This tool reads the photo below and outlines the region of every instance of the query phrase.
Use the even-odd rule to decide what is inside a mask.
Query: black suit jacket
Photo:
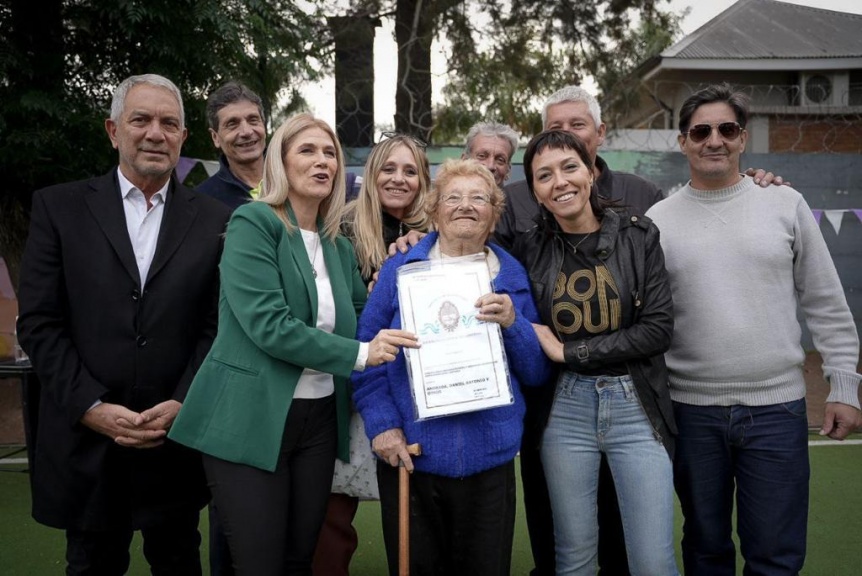
[[[115,169],[103,177],[45,188],[34,194],[30,230],[21,267],[18,338],[29,355],[42,386],[33,477],[33,516],[37,521],[60,528],[101,529],[131,525],[137,528],[161,522],[172,509],[184,506],[202,507],[208,496],[198,455],[170,441],[155,449],[127,449],[80,424],[80,419],[96,400],[119,404],[139,412],[171,398],[182,402],[193,377],[214,339],[217,324],[218,264],[229,210],[218,202],[194,192],[173,180],[170,184],[155,254],[143,289],[128,233]]]

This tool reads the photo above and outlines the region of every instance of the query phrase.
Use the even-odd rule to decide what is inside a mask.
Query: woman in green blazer
[[[236,209],[228,226],[220,268],[219,330],[211,350],[199,370],[169,436],[173,440],[202,451],[208,482],[227,536],[237,573],[256,575],[311,574],[311,560],[327,502],[335,457],[347,458],[349,399],[347,379],[352,371],[394,360],[401,346],[416,347],[415,336],[400,330],[382,330],[369,344],[355,341],[356,319],[364,304],[366,293],[350,242],[337,235],[345,197],[343,153],[336,136],[328,124],[305,113],[290,118],[276,131],[269,146],[259,200]]]

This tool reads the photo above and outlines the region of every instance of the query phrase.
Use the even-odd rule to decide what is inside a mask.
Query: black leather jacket
[[[623,217],[609,209],[602,219],[596,254],[612,275],[623,300],[621,329],[564,345],[564,356],[567,369],[576,372],[583,367],[598,368],[605,364],[625,362],[645,411],[655,432],[672,457],[676,430],[669,390],[667,371],[663,354],[669,348],[673,331],[673,305],[663,254],[659,242],[659,231],[649,218],[635,215]],[[551,214],[542,208],[539,225],[517,237],[512,253],[527,268],[535,301],[544,324],[552,327],[551,312],[554,287],[562,266],[565,247],[559,227]],[[533,396],[535,425],[544,429],[553,399],[552,390],[538,397]]]

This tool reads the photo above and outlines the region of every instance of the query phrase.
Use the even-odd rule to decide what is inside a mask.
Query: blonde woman
[[[367,343],[355,341],[356,319],[365,302],[365,287],[358,273],[352,245],[338,234],[345,196],[343,154],[336,136],[328,124],[305,113],[289,118],[275,133],[269,145],[259,199],[235,210],[228,227],[220,266],[221,282],[218,336],[194,380],[170,435],[173,440],[202,451],[206,476],[226,532],[237,575],[310,574],[312,557],[326,507],[335,456],[347,458],[348,378],[352,370],[393,361],[401,345],[415,346],[415,337],[404,331],[383,330]]]
[[[423,143],[410,136],[395,134],[377,144],[367,159],[362,184],[358,198],[348,206],[345,227],[346,234],[353,242],[363,279],[368,282],[386,259],[389,245],[410,230],[426,232],[430,229],[430,220],[422,207],[430,186],[430,171]]]

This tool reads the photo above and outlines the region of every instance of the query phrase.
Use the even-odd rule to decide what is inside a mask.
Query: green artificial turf
[[[854,576],[862,573],[862,445],[815,446],[810,450],[812,466],[811,496],[807,562],[803,574],[809,576]],[[7,576],[45,576],[64,573],[64,537],[61,531],[39,525],[30,518],[29,476],[21,465],[15,466],[0,466],[0,574]],[[380,576],[386,573],[380,524],[379,505],[375,502],[361,503],[355,524],[359,535],[360,544],[351,566],[352,576]],[[527,575],[532,566],[521,500],[519,500],[512,566],[512,575]],[[136,535],[133,546],[129,576],[145,576],[149,573],[141,552],[141,539]],[[207,521],[204,513],[201,524],[203,538],[202,555],[204,570],[208,574],[207,552]],[[677,508],[676,538],[678,556],[681,533],[681,516]]]

